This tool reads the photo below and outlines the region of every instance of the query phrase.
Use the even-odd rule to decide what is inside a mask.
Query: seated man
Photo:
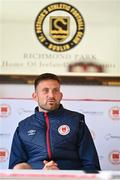
[[[35,101],[37,101],[38,105],[35,109],[35,113],[20,122],[15,132],[13,139],[9,164],[9,168],[20,169],[50,169],[73,170],[78,170],[93,171],[100,170],[100,166],[96,149],[92,138],[88,128],[85,122],[84,115],[80,113],[66,109],[59,103],[62,99],[62,94],[60,90],[61,81],[56,75],[49,73],[45,73],[37,77],[35,81],[35,91],[32,96]]]

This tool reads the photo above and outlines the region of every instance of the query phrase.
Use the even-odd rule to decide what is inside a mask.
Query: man
[[[19,123],[14,135],[12,144],[11,151],[9,166],[10,169],[45,169],[56,170],[60,169],[65,170],[78,170],[93,171],[100,170],[100,167],[97,152],[92,139],[91,135],[87,126],[85,123],[84,116],[83,114],[65,109],[60,102],[63,96],[60,90],[60,79],[54,74],[49,73],[45,73],[37,77],[35,81],[35,91],[32,96],[34,100],[38,102],[38,107],[35,108],[35,113],[29,117]]]

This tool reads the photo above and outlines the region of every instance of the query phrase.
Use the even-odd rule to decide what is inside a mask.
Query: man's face
[[[33,94],[33,99],[38,102],[39,110],[40,111],[52,111],[58,108],[59,108],[60,102],[62,98],[62,93],[60,91],[60,84],[55,80],[44,80],[40,82],[37,87],[35,92]]]

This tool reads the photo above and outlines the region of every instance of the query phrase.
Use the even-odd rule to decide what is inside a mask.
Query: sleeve
[[[83,115],[82,120],[80,123],[79,138],[79,143],[78,141],[79,147],[79,156],[82,167],[82,168],[84,171],[88,171],[89,173],[89,171],[93,172],[94,171],[99,171],[100,169],[100,165],[97,152],[90,132],[84,120],[84,116]]]
[[[25,151],[22,143],[19,136],[19,128],[17,128],[14,134],[12,143],[10,156],[9,163],[9,169],[12,169],[16,164],[24,162],[27,162],[27,155]]]
[[[25,162],[31,165],[32,167],[32,169],[43,169],[44,166],[43,161],[41,161],[38,157],[34,158],[32,157],[28,157],[28,152],[27,152],[23,142],[22,142],[19,131],[19,126],[18,126],[14,134],[12,143],[10,156],[9,163],[9,169],[13,169],[14,166],[19,163]]]

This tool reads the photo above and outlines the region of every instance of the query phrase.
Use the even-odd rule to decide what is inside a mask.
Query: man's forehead
[[[43,80],[45,81],[41,81],[38,85],[39,88],[44,88],[42,87],[46,88],[45,87],[47,88],[54,87],[58,88],[56,87],[60,87],[60,83],[59,85],[58,81],[54,80]]]

